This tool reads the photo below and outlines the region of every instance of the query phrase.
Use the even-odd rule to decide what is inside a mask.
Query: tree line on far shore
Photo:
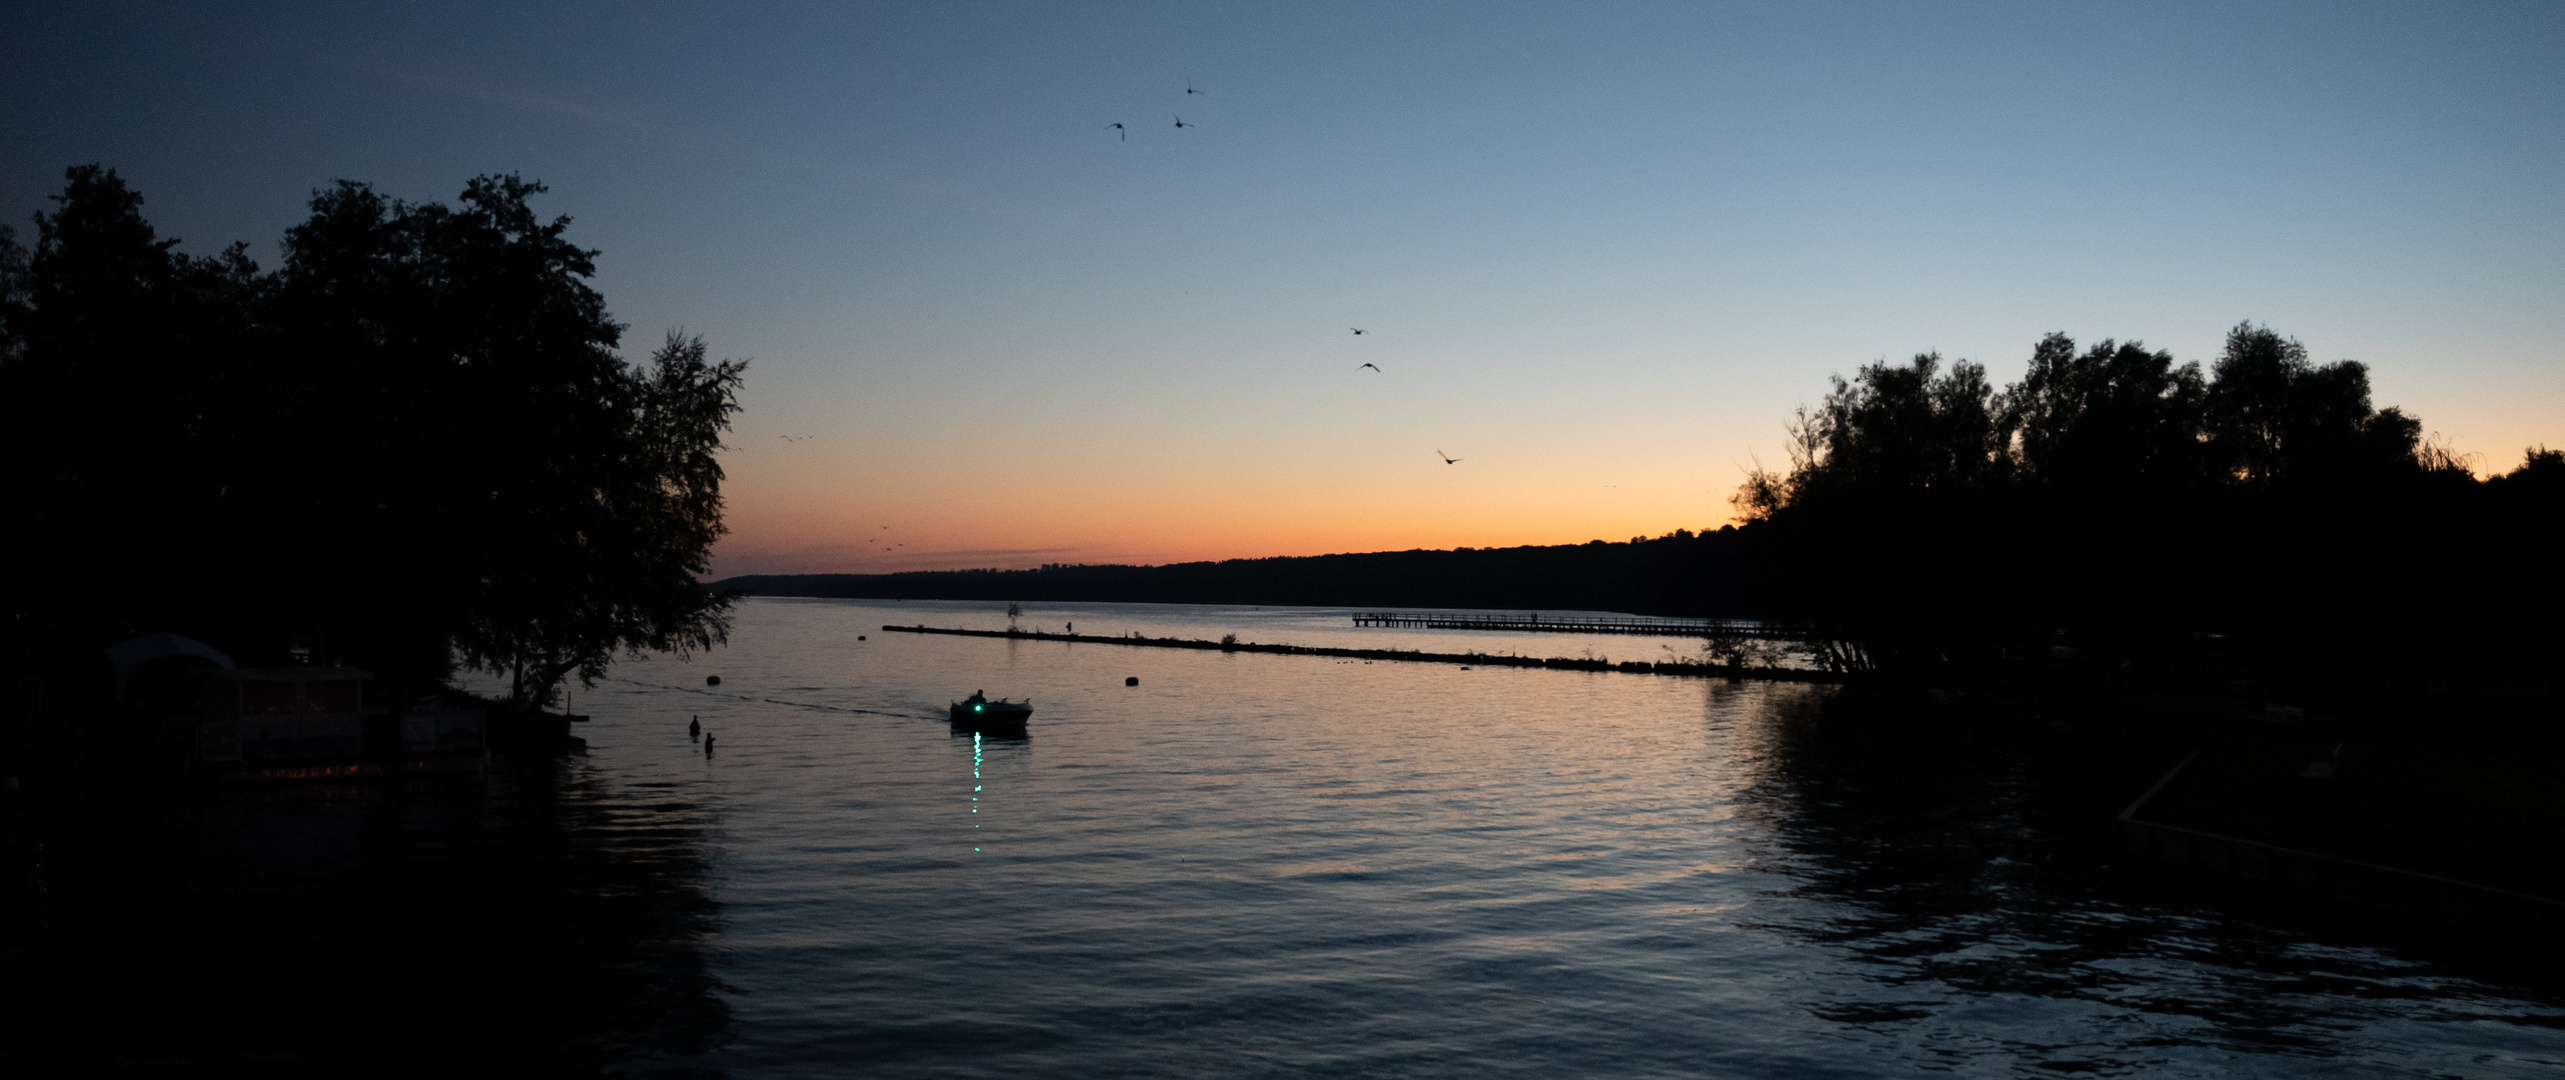
[[[825,574],[739,576],[714,583],[716,589],[748,595],[897,599],[1068,602],[1131,602],[1295,606],[1478,608],[1533,611],[1594,610],[1680,616],[1745,610],[1753,598],[1736,528],[1700,533],[1679,529],[1657,537],[1584,544],[1357,553],[1194,562],[1156,566],[1057,564],[1024,570],[919,571],[877,575]]]
[[[1788,464],[1755,471],[1735,496],[1761,609],[1847,645],[1842,662],[1883,673],[1945,679],[1990,676],[2023,657],[2077,649],[2142,672],[2185,650],[2232,649],[2257,670],[2313,675],[2552,674],[2558,661],[2559,529],[2565,526],[2565,453],[2533,447],[2519,466],[2482,480],[2401,409],[2372,407],[2366,367],[2356,362],[2314,363],[2300,343],[2249,323],[2235,328],[2208,370],[2130,341],[2079,346],[2062,334],[2039,341],[2023,379],[1999,389],[1978,363],[1946,363],[1936,354],[1864,366],[1793,422]]]
[[[391,695],[436,690],[456,660],[510,676],[521,698],[538,703],[623,650],[701,648],[722,639],[724,602],[697,582],[721,525],[719,449],[744,365],[709,359],[702,340],[673,332],[644,364],[618,357],[622,331],[590,284],[596,254],[567,240],[568,218],[541,219],[529,203],[544,188],[511,175],[472,179],[454,206],[402,202],[350,181],[314,193],[308,219],[286,231],[279,267],[264,271],[240,243],[208,257],[182,254],[143,217],[141,196],[108,169],[73,167],[54,211],[37,214],[31,245],[0,226],[0,438],[0,511],[17,567],[5,587],[21,653],[137,632],[176,630],[257,665],[304,657],[370,667]]]

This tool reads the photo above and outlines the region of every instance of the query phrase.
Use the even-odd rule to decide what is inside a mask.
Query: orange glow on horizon
[[[1563,469],[1509,464],[1493,454],[1447,466],[1429,454],[1407,465],[1371,470],[1318,468],[1229,471],[1200,465],[1158,470],[1144,477],[1037,462],[977,478],[987,485],[977,497],[948,496],[919,472],[889,470],[860,484],[815,474],[769,478],[761,471],[729,491],[731,535],[715,548],[714,576],[754,573],[868,573],[985,568],[1020,569],[1052,563],[1156,564],[1376,551],[1571,544],[1717,528],[1732,521],[1726,491],[1669,470],[1598,483]],[[977,471],[945,464],[942,475]]]

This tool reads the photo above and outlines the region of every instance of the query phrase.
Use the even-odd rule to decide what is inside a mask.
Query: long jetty
[[[1845,676],[1823,671],[1693,662],[1622,662],[1570,657],[1540,658],[1480,653],[1431,653],[1418,650],[1362,649],[1171,638],[1153,638],[1134,634],[1123,636],[1086,635],[1020,630],[977,630],[916,626],[883,625],[883,632],[906,633],[1053,642],[1307,656],[1399,662],[1456,664],[1466,666],[1539,668],[1806,683],[1840,683],[1849,681]]]
[[[1519,632],[1547,632],[1667,636],[1796,639],[1799,633],[1752,621],[1625,616],[1543,617],[1538,612],[1522,614],[1361,612],[1351,615],[1354,626]]]

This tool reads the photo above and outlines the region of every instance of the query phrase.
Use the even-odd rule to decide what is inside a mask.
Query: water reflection
[[[0,1062],[14,1076],[97,1071],[464,1074],[504,1061],[533,1072],[587,1071],[619,1063],[683,1063],[713,1050],[730,1023],[705,951],[716,910],[704,878],[703,808],[680,791],[635,793],[605,785],[580,762],[505,762],[482,782],[295,786],[65,807],[42,819],[14,819],[1,925],[11,966],[4,1010],[13,1031]]]
[[[536,1070],[708,1068],[736,1076],[1717,1075],[2094,1072],[2528,1073],[2565,1055],[2550,976],[2511,977],[2358,927],[2247,905],[2112,867],[2104,824],[2129,786],[2089,779],[2120,767],[2144,777],[2152,751],[2088,739],[2038,718],[1860,706],[1814,687],[1011,642],[859,633],[905,619],[859,605],[750,603],[722,664],[722,696],[677,663],[641,669],[594,700],[590,758],[460,792],[296,789],[108,817],[11,864],[6,954],[35,980],[0,989],[26,1031],[84,1030],[98,1014],[175,1018],[110,1047],[0,1051],[10,1076],[173,1059],[202,1071],[272,1052],[336,1073],[391,1041],[450,1073],[502,1058]],[[1034,688],[1046,704],[1038,769],[1025,740],[950,730],[948,687]],[[685,741],[693,715],[722,737],[719,769]]]
[[[1030,736],[1022,732],[1009,730],[999,732],[963,731],[956,729],[951,736],[958,745],[967,735],[969,754],[968,766],[969,786],[967,805],[972,832],[972,851],[981,853],[984,842],[984,827],[999,819],[990,782],[1003,770],[1019,776],[1029,764],[1024,756],[1029,752]]]
[[[2104,822],[2160,766],[2135,749],[2052,731],[2047,720],[1854,707],[1817,688],[1650,677],[887,635],[852,648],[859,631],[920,618],[877,605],[746,603],[725,670],[745,695],[723,714],[732,779],[755,796],[724,805],[722,973],[739,1020],[721,1066],[738,1076],[1610,1075],[1615,1077],[2304,1071],[2517,1074],[2565,1055],[2544,983],[2485,977],[2375,934],[2268,917],[2114,870]],[[989,685],[1036,692],[1045,703],[1041,768],[1025,744],[948,734],[948,687]],[[1059,615],[1161,635],[1288,639],[1245,609],[1182,610],[1145,624],[1133,608]],[[634,715],[704,700],[635,691]],[[969,852],[956,848],[956,804],[970,808]]]
[[[2152,869],[2116,867],[2103,825],[2126,780],[2096,781],[2091,736],[2069,724],[1990,711],[1920,709],[1843,699],[1778,709],[1730,745],[1751,778],[1739,806],[1769,831],[1764,866],[1796,882],[1757,910],[1758,925],[1843,957],[1849,978],[1817,979],[1799,1005],[1813,1016],[1901,1044],[1923,1060],[1995,1056],[2045,1070],[2122,1072],[2197,1060],[2201,1051],[2369,1061],[2464,1057],[2498,1070],[2554,1064],[2553,1010],[2565,997],[2553,974],[2502,965],[2478,944],[2448,939],[2389,948],[2395,932],[2324,909],[2166,881]],[[2155,766],[2142,752],[2130,766]]]

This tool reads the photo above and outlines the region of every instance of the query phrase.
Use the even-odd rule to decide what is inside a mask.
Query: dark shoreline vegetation
[[[2565,574],[2550,549],[2565,519],[2565,452],[2534,447],[2515,470],[2482,480],[2400,409],[2371,406],[2366,367],[2354,361],[2315,365],[2299,343],[2247,323],[2234,328],[2209,371],[2130,341],[2082,348],[2061,334],[2040,341],[2021,381],[1998,390],[1980,365],[1923,355],[1904,365],[1869,364],[1795,419],[1787,468],[1756,471],[1736,497],[1761,598],[1772,613],[1849,644],[1857,667],[1897,676],[1961,682],[1991,678],[2034,650],[2068,647],[2139,675],[2164,675],[2193,642],[2223,642],[2247,672],[2288,679],[2554,679],[2561,635],[2554,616]]]
[[[589,283],[596,255],[567,241],[568,217],[542,219],[529,204],[545,188],[509,175],[470,180],[455,205],[407,203],[344,180],[312,194],[309,219],[285,232],[281,266],[264,271],[238,243],[210,257],[181,254],[142,217],[142,198],[108,169],[73,167],[53,212],[36,214],[31,248],[0,225],[0,441],[15,466],[0,481],[8,537],[22,568],[5,586],[12,635],[8,660],[24,710],[64,724],[83,713],[192,712],[186,673],[132,679],[139,692],[112,684],[99,649],[142,633],[173,632],[213,646],[244,667],[339,663],[372,672],[368,703],[397,707],[443,689],[458,664],[506,676],[518,709],[551,706],[569,678],[593,681],[619,653],[702,649],[724,640],[726,602],[699,582],[722,526],[720,440],[735,409],[745,363],[710,360],[703,340],[676,331],[639,364],[618,355],[624,329]]]
[[[1363,553],[1222,560],[1152,566],[1053,564],[1026,570],[989,569],[868,574],[743,575],[714,581],[714,590],[735,595],[862,599],[1211,604],[1254,606],[1354,606],[1616,611],[1647,615],[1735,614],[1751,609],[1737,529],[1698,533],[1680,529],[1659,537],[1569,545]]]
[[[707,844],[690,831],[649,852],[574,853],[562,827],[603,804],[546,756],[501,758],[466,792],[383,782],[297,797],[202,798],[164,719],[199,709],[181,657],[119,683],[102,650],[142,634],[181,633],[252,667],[343,664],[373,672],[365,703],[398,709],[447,689],[459,665],[509,677],[500,720],[547,726],[572,679],[591,685],[616,656],[720,645],[735,596],[1584,610],[1759,619],[1797,635],[1825,670],[1775,671],[1768,652],[1707,640],[1697,662],[1608,665],[1616,672],[1829,682],[1810,741],[1833,767],[1929,786],[1918,743],[1964,758],[1999,742],[2087,810],[2059,830],[2107,846],[2108,812],[2202,744],[2211,747],[2158,808],[2169,823],[2565,896],[2565,809],[2542,762],[2556,760],[2565,454],[2537,448],[2515,469],[2481,480],[2400,410],[2374,408],[2361,364],[2314,364],[2296,342],[2245,324],[2208,370],[2132,343],[2041,340],[2021,382],[1998,389],[1976,363],[1870,364],[1798,416],[1786,465],[1756,472],[1736,497],[1737,526],[1610,543],[1115,566],[702,579],[723,527],[719,452],[745,369],[679,331],[635,364],[591,279],[596,258],[529,205],[544,188],[511,175],[471,180],[454,206],[405,203],[345,181],[318,192],[267,271],[240,246],[192,257],[157,235],[114,172],[78,167],[25,247],[0,226],[0,441],[18,466],[0,477],[12,551],[0,804],[6,810],[10,947],[61,994],[22,980],[6,1003],[66,1028],[114,1002],[188,1019],[154,1045],[228,1046],[251,1026],[328,1066],[376,1052],[362,995],[335,993],[351,944],[458,984],[498,971],[507,988],[466,1003],[485,1031],[426,1053],[463,1062],[491,1047],[571,1068],[718,1046],[728,1026],[703,943],[717,930]],[[1183,649],[1599,670],[1603,660],[1328,649],[1231,641],[1145,641]],[[276,804],[297,824],[240,859],[152,850],[226,851]],[[0,1060],[58,1062],[90,1052],[15,1033]],[[326,1035],[267,1032],[274,1002],[316,1008]],[[403,1016],[444,1017],[433,980],[399,987]],[[2342,783],[2311,789],[2297,770],[2318,758]],[[232,969],[260,968],[251,996],[227,993]],[[958,631],[1073,644],[1094,638]],[[344,864],[294,870],[324,848]]]

